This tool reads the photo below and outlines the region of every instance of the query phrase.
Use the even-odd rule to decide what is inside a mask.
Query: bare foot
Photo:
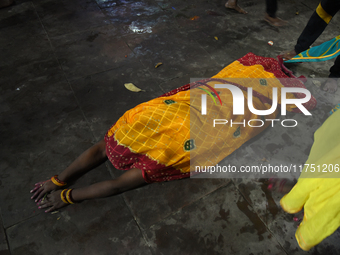
[[[226,8],[235,10],[236,11],[242,14],[247,14],[248,12],[243,9],[239,6],[238,7],[237,0],[228,0],[225,5]]]
[[[325,91],[329,92],[330,93],[335,93],[337,90],[337,80],[333,78],[328,78],[322,89]]]
[[[293,58],[293,57],[297,55],[295,51],[296,50],[293,50],[285,52],[280,55],[283,59],[285,62],[285,60],[289,60]]]
[[[269,23],[269,24],[273,26],[278,27],[286,26],[288,23],[288,22],[277,17],[273,18],[274,17],[270,17],[266,12],[264,20]]]

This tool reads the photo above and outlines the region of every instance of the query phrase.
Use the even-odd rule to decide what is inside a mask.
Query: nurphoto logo
[[[281,115],[286,116],[286,109],[287,105],[294,105],[305,115],[313,115],[302,105],[311,99],[311,94],[308,90],[304,88],[290,87],[281,88]],[[229,84],[214,84],[216,89],[229,89],[232,95],[233,101],[233,115],[244,115],[244,111],[245,101],[244,95],[241,89],[235,85]],[[256,115],[261,116],[266,116],[274,113],[278,106],[278,88],[272,88],[272,105],[270,109],[262,110],[255,109],[253,105],[253,90],[250,86],[247,89],[247,106],[250,112]],[[200,88],[201,89],[208,93],[201,95],[201,115],[207,115],[207,94],[211,97],[216,105],[216,101],[213,95],[206,89]],[[272,128],[274,125],[274,121],[281,121],[278,119],[268,119],[262,118],[260,119],[252,119],[248,121],[248,126],[253,127],[261,127],[264,125],[264,121],[272,121]],[[298,124],[296,120],[292,119],[285,119],[280,123],[285,127],[294,127]],[[287,98],[287,93],[301,93],[306,96],[303,98]],[[214,128],[218,124],[227,124],[229,121],[225,119],[214,119],[213,124]],[[221,106],[222,102],[218,94],[215,89],[210,86],[207,85],[219,99]],[[241,124],[246,125],[246,119],[242,122],[233,123],[231,119],[230,122],[231,126],[234,124]],[[287,122],[294,122],[294,125],[287,125]],[[254,125],[257,121],[258,125]]]

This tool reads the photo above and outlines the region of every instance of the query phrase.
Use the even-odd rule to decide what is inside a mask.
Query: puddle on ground
[[[140,34],[147,33],[152,33],[152,27],[150,26],[144,26],[140,24],[137,24],[137,22],[132,22],[129,26],[129,30],[130,30],[134,33]]]
[[[274,200],[273,196],[272,198],[272,193],[268,188],[269,183],[266,179],[262,179],[259,181],[263,184],[261,184],[261,188],[265,195],[267,200],[267,209],[270,214],[275,218],[275,217],[279,211],[279,208]]]
[[[256,213],[249,209],[250,205],[248,203],[245,199],[241,199],[236,203],[238,208],[245,214],[252,223],[254,225],[246,225],[241,228],[240,231],[241,234],[246,232],[253,233],[256,231],[258,235],[260,241],[264,240],[264,239],[263,235],[268,232],[267,231],[266,227]],[[268,239],[272,236],[269,234]]]

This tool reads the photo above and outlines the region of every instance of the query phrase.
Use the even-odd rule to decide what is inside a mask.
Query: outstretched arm
[[[116,179],[101,182],[85,187],[72,190],[72,201],[77,202],[90,199],[106,197],[118,194],[145,184],[141,169],[134,168],[126,171],[125,173]],[[38,203],[39,209],[48,208],[45,212],[50,212],[59,208],[66,206],[67,204],[62,201],[61,196],[61,191],[57,191],[47,195],[46,199],[45,199]]]
[[[67,182],[71,180],[73,180],[79,177],[89,171],[105,162],[107,160],[106,149],[106,145],[104,139],[103,139],[88,149],[84,152],[63,171],[58,177],[61,181]]]
[[[106,145],[104,139],[88,149],[84,152],[61,173],[58,177],[59,181],[68,182],[79,177],[89,171],[103,163],[107,160],[106,151]],[[30,191],[35,194],[30,198],[35,200],[36,202],[40,200],[45,194],[51,191],[60,188],[50,180],[46,180],[48,181],[36,183],[34,189]]]

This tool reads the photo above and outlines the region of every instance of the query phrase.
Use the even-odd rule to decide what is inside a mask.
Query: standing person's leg
[[[270,17],[275,18],[276,18],[277,6],[277,0],[266,0],[266,12]]]
[[[340,1],[334,0],[322,0],[310,18],[306,26],[300,35],[295,46],[293,50],[283,53],[282,56],[284,60],[288,60],[292,58],[298,54],[308,49],[322,33],[329,23],[334,15],[339,11],[340,7]]]
[[[330,69],[330,73],[329,77],[332,78],[340,78],[340,56],[338,56],[335,61],[333,66]]]
[[[298,54],[303,51],[307,50],[314,41],[320,36],[331,20],[335,14],[339,11],[340,7],[340,1],[334,0],[322,0],[312,15],[310,19],[302,33],[298,39],[297,43],[295,47],[295,52],[292,52],[293,58],[294,53]],[[340,78],[340,58],[337,57],[334,64],[331,68],[329,78]],[[322,90],[334,93],[337,89],[337,79],[328,79],[324,85]]]
[[[322,1],[318,8],[319,8],[319,15],[323,17],[328,17],[328,20],[325,20],[329,22],[334,15],[340,10],[340,1],[332,0],[325,0],[323,1]],[[337,79],[333,79],[336,78],[340,78],[340,57],[338,56],[335,61],[333,66],[330,69],[330,73],[329,78],[325,84],[323,88],[323,90],[328,91],[332,93],[336,92],[337,88]],[[327,13],[325,14],[321,13],[323,9]],[[326,14],[330,15],[331,17],[327,16]]]
[[[295,53],[297,54],[308,49],[322,33],[335,14],[339,11],[340,7],[340,1],[336,0],[322,0],[312,15],[303,31],[297,41],[295,48]]]
[[[329,79],[326,80],[328,81],[324,84],[323,89],[325,91],[329,91],[327,92],[333,93],[337,91],[337,81],[340,77],[340,56],[338,56],[335,61],[333,66],[330,68],[330,72]]]
[[[276,16],[277,8],[277,0],[266,0],[266,7],[265,22],[266,20],[269,24],[277,27],[284,26],[288,23],[287,22],[281,19]]]

